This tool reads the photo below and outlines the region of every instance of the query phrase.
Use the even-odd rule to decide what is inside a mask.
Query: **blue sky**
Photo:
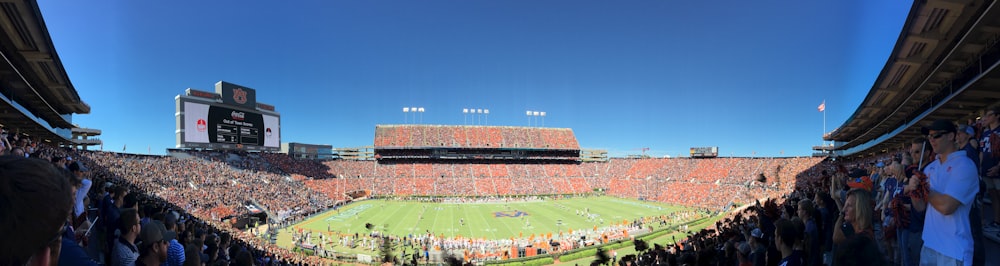
[[[274,105],[282,117],[282,141],[352,146],[372,145],[375,124],[404,124],[403,106],[424,107],[423,124],[463,124],[462,108],[490,108],[489,125],[527,126],[526,110],[546,111],[545,126],[572,128],[583,148],[607,149],[615,156],[638,153],[645,146],[653,156],[686,154],[692,146],[719,146],[720,155],[750,156],[810,155],[812,146],[821,144],[824,115],[815,109],[825,99],[828,131],[844,123],[867,94],[897,39],[912,2],[875,0],[819,1],[596,1],[538,0],[534,1],[454,0],[404,1],[63,1],[41,0],[38,4],[62,62],[80,96],[92,107],[92,113],[73,117],[79,126],[102,129],[105,150],[119,150],[126,144],[129,152],[161,154],[176,145],[174,97],[189,87],[213,92],[216,81],[224,80],[256,89],[258,101]]]

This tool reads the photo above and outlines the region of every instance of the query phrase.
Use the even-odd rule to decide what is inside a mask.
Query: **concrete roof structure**
[[[82,100],[70,80],[59,58],[36,1],[28,0],[1,0],[0,5],[0,60],[0,123],[41,140],[60,143],[68,142],[69,130],[75,127],[72,123],[72,114],[90,114],[90,106]],[[61,132],[57,129],[66,129]]]
[[[964,121],[978,117],[977,111],[1000,100],[1000,71],[995,70],[1000,63],[1000,8],[994,1],[972,0],[929,0],[925,1],[915,1],[893,51],[865,99],[844,124],[822,136],[826,140],[832,140],[836,143],[832,149],[839,156],[866,156],[900,148],[911,139],[920,135],[920,127],[936,119],[946,118],[955,121]]]

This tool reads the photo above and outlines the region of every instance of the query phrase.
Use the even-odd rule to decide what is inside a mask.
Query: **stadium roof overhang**
[[[844,156],[872,154],[901,147],[910,140],[919,135],[919,126],[925,121],[942,118],[957,120],[964,118],[975,118],[974,112],[1000,99],[1000,90],[995,89],[1000,80],[992,65],[1000,55],[993,52],[1000,37],[1000,8],[993,3],[975,0],[965,1],[916,1],[899,37],[895,47],[869,93],[855,112],[842,126],[825,135],[824,139],[843,143],[835,148],[843,152]]]
[[[51,135],[52,140],[65,140],[54,134],[50,128],[71,128],[75,127],[63,115],[90,113],[90,106],[83,102],[73,86],[57,54],[36,2],[28,0],[6,0],[0,2],[0,29],[0,83],[0,90],[6,101],[0,105],[0,122],[9,127],[19,128],[21,132],[41,136]]]

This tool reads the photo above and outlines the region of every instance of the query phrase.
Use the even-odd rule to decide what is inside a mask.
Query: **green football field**
[[[364,235],[370,231],[364,227],[369,223],[373,225],[375,230],[398,236],[425,234],[429,232],[448,237],[460,236],[470,238],[503,239],[514,237],[564,232],[571,230],[590,229],[633,220],[640,217],[656,216],[673,213],[687,208],[659,203],[609,197],[578,198],[511,203],[430,203],[410,201],[382,200],[370,200],[353,203],[342,208],[317,215],[290,227],[317,232],[331,231],[346,234],[360,233]],[[291,244],[289,230],[282,230],[278,239],[279,246],[290,248]],[[590,217],[578,213],[590,212]]]

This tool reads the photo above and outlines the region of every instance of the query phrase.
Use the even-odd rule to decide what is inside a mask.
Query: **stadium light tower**
[[[420,118],[419,123],[422,124],[422,114],[424,113],[425,109],[424,107],[419,107],[417,110],[419,114],[419,115]]]
[[[535,126],[538,126],[539,118],[540,116],[542,119],[542,125],[544,128],[544,117],[547,113],[543,111],[527,111],[526,114],[528,115],[529,119],[529,126],[531,126],[531,118],[534,117]]]
[[[414,117],[414,120],[410,123],[416,123],[416,119],[417,107],[410,107],[410,112],[413,113]]]
[[[488,121],[489,109],[484,109],[485,123],[485,125],[488,125]]]
[[[404,116],[404,124],[408,123],[407,122],[407,114],[410,110],[410,108],[408,107],[403,107],[402,112],[403,110]]]
[[[529,110],[527,112],[526,110],[526,115],[528,118],[528,127],[532,126],[531,125],[531,117],[533,112]]]
[[[464,108],[462,109],[463,117],[463,125],[467,125],[467,118],[469,111],[469,109],[468,108]]]

